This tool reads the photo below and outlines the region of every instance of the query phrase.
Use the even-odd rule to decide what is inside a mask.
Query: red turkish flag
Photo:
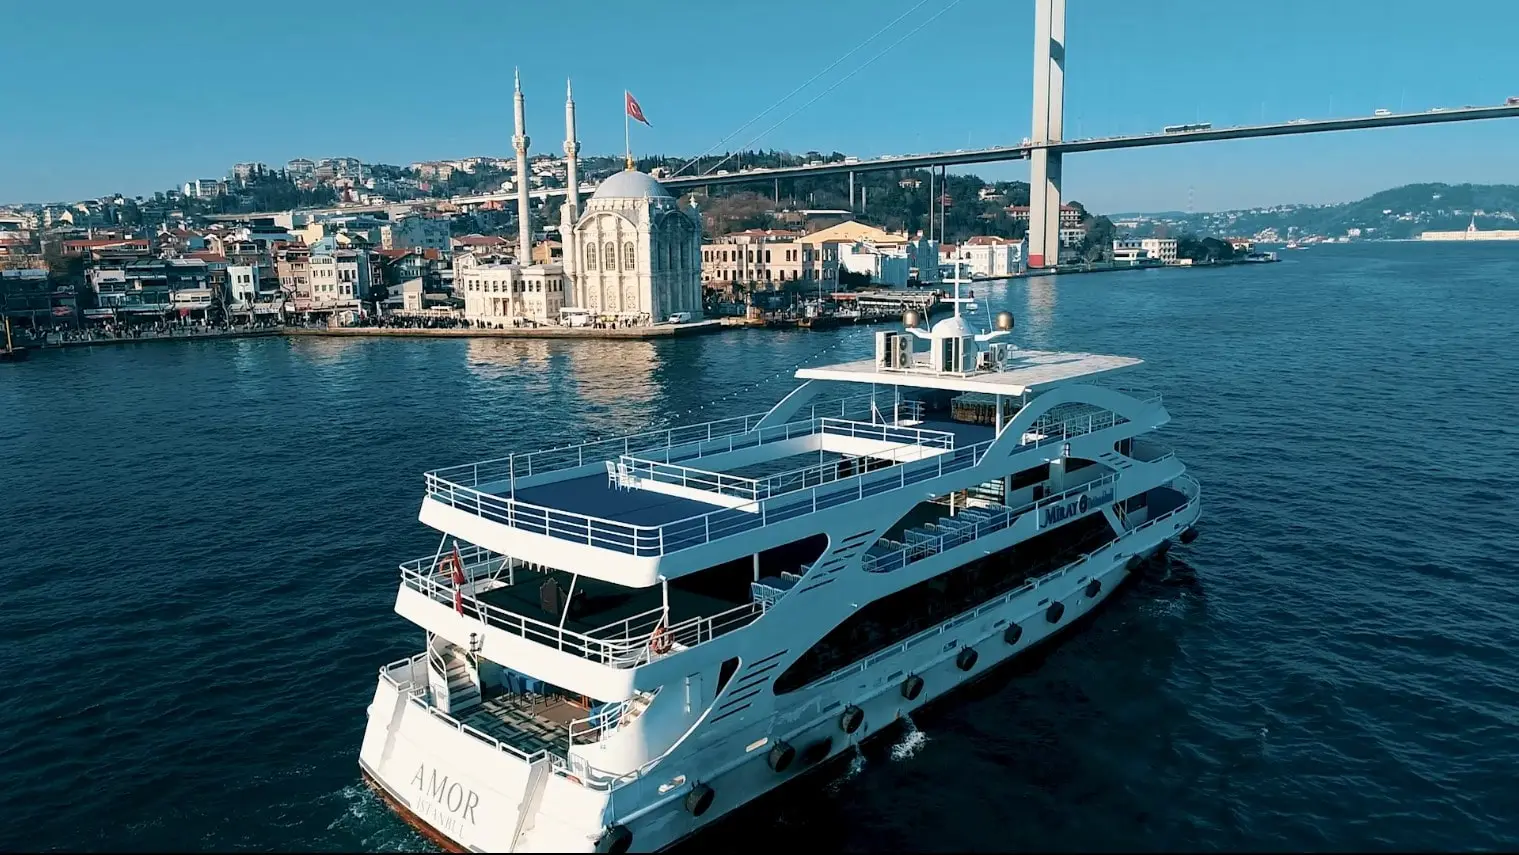
[[[625,91],[625,102],[626,114],[630,117],[651,127],[652,126],[645,117],[637,100],[632,96],[630,92]]]

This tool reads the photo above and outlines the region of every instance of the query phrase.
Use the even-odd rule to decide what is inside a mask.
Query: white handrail
[[[755,500],[743,506],[712,511],[658,525],[637,525],[550,508],[488,493],[443,479],[433,471],[424,476],[428,496],[458,509],[523,530],[637,556],[656,556],[705,543],[717,538],[763,526],[977,465],[994,439],[973,445],[944,449],[944,453],[884,469],[871,470],[811,488]],[[1060,434],[1047,434],[1021,445],[1026,450],[1123,423],[1120,416],[1107,421],[1083,415],[1060,423]],[[943,432],[925,431],[925,435]]]
[[[1102,486],[1116,483],[1117,475],[1108,475],[1069,489],[1061,493],[1030,502],[1016,508],[997,509],[997,517],[961,527],[958,531],[936,536],[928,540],[907,544],[902,548],[877,556],[866,555],[862,560],[862,568],[867,572],[889,572],[991,534],[1011,527],[1025,514],[1053,504],[1058,504]]]

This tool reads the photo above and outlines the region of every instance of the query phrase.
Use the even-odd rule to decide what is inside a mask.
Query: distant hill
[[[1159,231],[1255,237],[1273,231],[1282,238],[1318,235],[1333,237],[1348,235],[1361,239],[1411,239],[1428,230],[1457,230],[1466,228],[1475,216],[1477,226],[1484,229],[1515,228],[1519,221],[1519,186],[1509,185],[1421,183],[1381,191],[1356,202],[1331,205],[1288,205],[1252,209],[1189,214],[1173,212],[1113,215],[1115,222],[1136,224],[1127,230],[1140,235]]]

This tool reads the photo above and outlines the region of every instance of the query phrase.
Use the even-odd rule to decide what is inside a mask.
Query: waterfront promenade
[[[665,324],[630,328],[545,327],[497,329],[467,328],[339,327],[250,327],[222,330],[158,332],[140,335],[76,335],[67,339],[45,343],[21,342],[27,346],[44,349],[71,348],[228,339],[262,338],[282,336],[300,337],[377,338],[501,338],[505,339],[638,340],[690,336],[718,332],[728,327],[719,318],[684,324]]]

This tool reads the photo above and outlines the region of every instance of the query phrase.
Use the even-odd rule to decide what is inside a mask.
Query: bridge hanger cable
[[[913,36],[960,3],[962,0],[952,0],[946,6],[922,22],[916,27],[841,78],[740,147],[740,151],[745,150],[838,87],[858,73]],[[710,175],[715,169],[734,157],[734,153],[730,153],[722,160],[709,166],[703,175]]]
[[[722,139],[683,165],[670,176],[678,176],[700,160],[776,109],[831,70],[885,33],[894,26],[926,4],[930,0],[920,0],[916,4],[849,51],[839,57],[834,61],[760,113],[756,115]]]
[[[794,377],[795,370],[841,347],[857,343],[859,338],[844,335],[837,341],[798,361],[795,366],[764,377],[758,381],[730,392],[717,398],[701,403],[681,411],[676,411],[652,417],[635,433],[642,433],[667,427],[674,419],[695,414],[715,405],[729,401],[737,397],[754,391],[765,385],[786,377]]]

